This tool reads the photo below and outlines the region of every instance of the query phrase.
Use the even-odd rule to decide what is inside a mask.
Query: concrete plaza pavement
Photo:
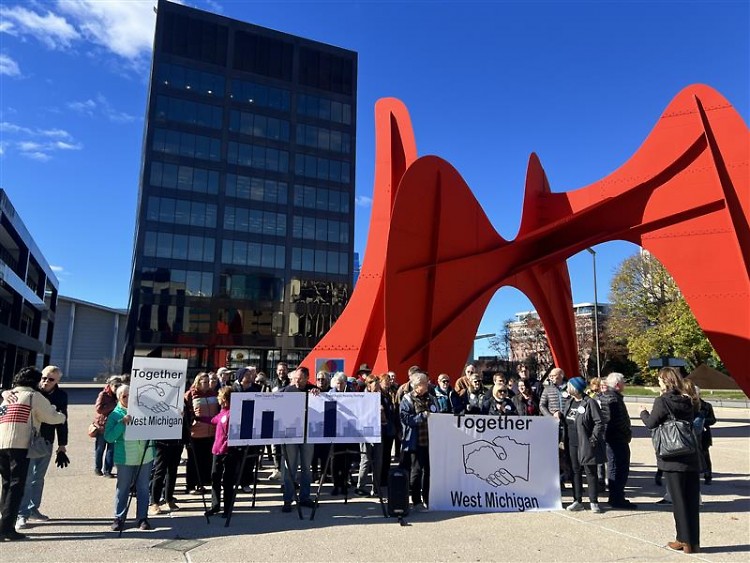
[[[71,391],[69,456],[72,463],[66,470],[50,466],[41,510],[52,518],[28,529],[29,541],[0,544],[1,561],[187,561],[192,562],[227,561],[677,561],[687,557],[702,561],[746,561],[750,559],[750,412],[745,408],[717,408],[713,449],[714,483],[704,487],[701,526],[702,552],[693,556],[669,550],[664,545],[675,538],[671,506],[655,504],[665,490],[654,484],[655,461],[650,441],[637,415],[638,404],[628,403],[635,431],[628,496],[641,507],[636,511],[607,511],[603,514],[556,512],[473,514],[431,511],[409,515],[406,527],[383,517],[378,501],[356,497],[345,504],[342,497],[331,497],[326,485],[315,520],[309,521],[310,510],[303,509],[305,520],[299,520],[296,512],[282,514],[279,485],[267,481],[268,470],[262,471],[256,507],[251,509],[249,495],[240,493],[230,528],[217,516],[207,525],[200,496],[178,495],[179,512],[150,518],[155,529],[146,533],[130,527],[121,536],[108,530],[113,518],[114,480],[93,475],[93,441],[85,435],[92,415],[92,395]],[[185,488],[182,476],[178,481],[178,492]],[[571,501],[569,494],[563,494],[564,505]]]

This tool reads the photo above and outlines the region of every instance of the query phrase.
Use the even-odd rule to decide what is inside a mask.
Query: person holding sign
[[[227,517],[234,502],[236,473],[239,468],[240,462],[239,450],[228,446],[230,403],[232,391],[231,387],[223,387],[218,394],[218,401],[221,411],[211,419],[211,423],[215,425],[215,436],[212,451],[213,456],[212,469],[212,507],[207,511],[207,515],[213,515],[222,511],[221,507],[222,489],[224,498],[224,506],[222,517]]]
[[[375,496],[379,494],[381,485],[380,477],[382,473],[383,453],[383,444],[364,442],[360,444],[360,462],[355,493],[360,496]],[[381,422],[381,429],[385,421],[385,415],[383,402],[385,396],[381,393],[380,380],[376,375],[368,374],[365,379],[366,392],[381,394],[381,400],[380,414]],[[372,470],[372,489],[369,493],[365,488],[365,481],[368,470]]]
[[[112,531],[122,531],[124,524],[131,487],[135,486],[137,503],[136,516],[138,527],[142,530],[148,530],[152,529],[148,516],[150,490],[149,485],[154,456],[153,448],[148,440],[125,440],[125,434],[126,426],[132,422],[132,417],[128,413],[128,408],[130,385],[122,385],[117,388],[116,393],[118,404],[108,417],[105,427],[104,438],[107,442],[114,444],[114,462],[117,468],[117,476],[115,498],[115,518],[111,527]]]
[[[400,405],[400,418],[403,431],[401,468],[410,470],[410,490],[412,502],[415,509],[426,508],[425,501],[429,499],[430,471],[428,426],[427,421],[429,415],[438,411],[435,399],[429,393],[429,380],[427,374],[417,371],[411,375],[410,380],[412,391],[404,395]]]
[[[311,466],[313,450],[313,444],[303,443],[301,444],[283,444],[282,449],[282,455],[284,460],[282,464],[283,486],[283,505],[282,512],[289,513],[292,509],[292,501],[295,495],[295,484],[298,466],[300,474],[299,485],[300,483],[299,498],[300,506],[314,508],[314,502],[310,497],[312,471]],[[289,376],[291,383],[279,392],[297,392],[310,393],[316,395],[321,393],[316,386],[309,384],[309,370],[304,367],[300,367]]]
[[[214,427],[210,422],[204,422],[198,419],[213,418],[219,411],[216,391],[211,389],[207,372],[200,372],[195,378],[192,387],[185,393],[185,414],[188,418],[190,426],[191,445],[188,450],[188,459],[186,471],[186,491],[203,492],[203,484],[208,484],[210,480],[212,461],[211,451],[215,432]]]

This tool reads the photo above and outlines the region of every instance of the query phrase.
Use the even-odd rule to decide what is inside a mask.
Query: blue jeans
[[[19,511],[19,516],[28,517],[32,511],[38,511],[41,503],[45,480],[45,475],[51,460],[52,454],[30,460],[23,497]]]
[[[115,517],[121,520],[125,519],[128,498],[131,484],[138,471],[137,480],[135,484],[137,501],[136,520],[140,521],[147,518],[148,512],[150,491],[149,486],[153,461],[149,461],[141,466],[138,472],[139,466],[135,465],[117,465],[117,472],[116,490],[115,501]]]
[[[114,454],[114,444],[108,444],[104,439],[103,434],[97,434],[95,440],[95,471],[102,471],[105,473],[111,473],[114,464],[113,460]]]
[[[286,444],[282,446],[282,455],[286,458],[282,460],[283,488],[283,499],[285,503],[293,501],[295,492],[294,479],[297,474],[297,468],[299,463],[300,475],[300,501],[310,500],[310,494],[312,475],[311,466],[314,449],[314,444]]]

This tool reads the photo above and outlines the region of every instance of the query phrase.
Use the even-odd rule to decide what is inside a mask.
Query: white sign
[[[128,414],[132,416],[132,422],[126,427],[125,440],[161,440],[182,438],[184,399],[188,363],[188,359],[171,359],[140,357],[134,357],[131,371],[128,410]]]
[[[500,416],[469,415],[465,416],[439,414],[430,416],[428,420],[431,475],[429,507],[435,510],[478,512],[512,512],[558,510],[562,509],[560,491],[558,449],[558,421],[552,417]]]
[[[345,392],[324,394],[309,397],[308,406],[307,443],[381,443],[380,393],[368,392]]]
[[[304,442],[305,392],[267,393],[254,393],[231,393],[228,442],[229,446],[263,445],[270,444],[299,444]]]

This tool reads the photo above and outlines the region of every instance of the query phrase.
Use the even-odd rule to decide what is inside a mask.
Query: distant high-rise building
[[[59,282],[54,273],[12,205],[4,191],[0,188],[0,387],[8,389],[14,376],[22,367],[35,366],[39,368],[49,364],[57,304]]]
[[[516,363],[532,363],[539,376],[553,365],[553,359],[546,336],[546,332],[536,311],[515,312],[516,321],[507,322],[504,338],[508,340],[504,344],[507,348],[510,361]],[[583,375],[592,375],[587,372],[593,364],[588,360],[595,358],[595,310],[598,310],[598,325],[600,335],[602,328],[602,322],[609,318],[610,308],[609,304],[598,303],[595,309],[594,303],[580,303],[573,306],[580,370]]]
[[[355,252],[354,255],[354,263],[353,268],[352,283],[354,287],[358,280],[359,275],[361,270],[361,266],[359,253]]]
[[[351,291],[353,245],[357,53],[159,0],[143,152],[124,368],[128,370],[133,356],[188,358],[191,371],[253,364],[270,371],[281,359],[295,366],[321,338],[340,315]]]

